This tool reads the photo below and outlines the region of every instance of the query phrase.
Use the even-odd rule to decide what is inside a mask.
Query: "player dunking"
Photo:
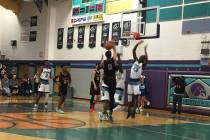
[[[140,88],[140,78],[142,74],[142,70],[146,65],[148,61],[147,49],[147,45],[144,47],[145,55],[141,55],[138,59],[136,53],[136,51],[138,46],[143,43],[143,41],[139,41],[134,47],[133,50],[133,58],[135,62],[134,63],[131,68],[129,81],[128,86],[128,113],[127,117],[128,119],[131,115],[133,119],[134,117],[135,119],[136,106],[137,108],[138,101],[138,97],[141,93]]]
[[[103,60],[103,56],[100,64],[104,71],[104,74],[102,88],[102,95],[101,99],[104,103],[103,109],[103,113],[101,114],[99,114],[99,119],[102,120],[103,120],[104,114],[105,116],[107,112],[108,113],[108,117],[111,122],[113,121],[112,114],[114,106],[114,95],[116,87],[116,78],[115,74],[116,70],[116,64],[115,66],[116,60],[116,56],[117,56],[115,47],[113,47],[113,55],[112,57],[112,52],[110,50],[106,51],[105,56],[106,56],[106,60]],[[108,112],[107,110],[108,108]]]
[[[47,111],[48,101],[50,93],[50,83],[51,73],[52,71],[50,65],[48,61],[46,61],[43,68],[42,67],[40,78],[40,84],[38,90],[38,96],[35,102],[33,110],[36,111],[38,110],[38,104],[40,99],[42,95],[45,95],[45,101],[44,110]]]
[[[90,93],[91,96],[90,101],[90,110],[88,111],[92,112],[95,112],[95,104],[98,100],[99,102],[100,94],[100,68],[99,63],[97,63],[95,68],[92,73],[91,78]]]

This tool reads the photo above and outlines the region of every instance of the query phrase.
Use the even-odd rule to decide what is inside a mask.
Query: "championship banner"
[[[78,42],[77,47],[79,48],[83,48],[84,46],[84,42],[85,30],[85,26],[79,26],[78,29]]]
[[[37,16],[31,16],[31,21],[30,26],[32,27],[33,26],[37,26]]]
[[[182,75],[185,77],[185,81],[187,85],[186,86],[185,90],[185,94],[182,101],[183,105],[193,106],[200,107],[210,107],[210,76],[202,75]],[[172,104],[173,102],[173,98],[175,86],[172,80],[171,79],[176,76],[171,74],[169,77],[169,86],[170,84],[168,91],[168,104]]]
[[[90,48],[94,48],[96,45],[96,38],[97,28],[97,24],[93,25],[90,25],[89,39],[89,46]]]
[[[108,42],[109,38],[109,32],[110,24],[108,23],[104,23],[106,24],[102,24],[102,33],[101,37],[102,35],[101,40],[101,46],[104,47],[104,46],[107,40]]]
[[[62,49],[63,47],[63,36],[64,28],[59,28],[58,30],[57,43],[57,47],[58,49]]]
[[[30,31],[29,40],[31,42],[32,42],[36,41],[37,31]]]
[[[67,37],[67,48],[69,49],[73,48],[73,43],[74,37],[73,39],[74,35],[74,27],[70,27],[68,28]]]
[[[123,33],[127,33],[131,32],[131,21],[124,21],[123,24]],[[122,41],[122,45],[125,46],[127,46],[129,43],[127,39],[123,39]]]
[[[114,45],[118,45],[121,34],[120,22],[113,22],[112,25],[112,40],[114,43]]]
[[[106,0],[90,0],[92,1],[86,0],[73,0],[72,3],[72,16],[71,23],[74,25],[88,23],[100,22],[104,21],[105,11]]]

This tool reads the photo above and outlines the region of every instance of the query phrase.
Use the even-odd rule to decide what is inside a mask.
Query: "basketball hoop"
[[[125,32],[127,33],[123,33],[123,36],[129,37],[130,40],[134,39],[135,40],[140,40],[141,38],[141,34],[138,32]]]

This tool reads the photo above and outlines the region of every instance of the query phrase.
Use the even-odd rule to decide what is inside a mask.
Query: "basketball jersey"
[[[100,71],[95,70],[95,75],[94,80],[97,86],[98,85],[100,84]]]
[[[111,60],[104,60],[104,69],[103,67],[104,71],[104,76],[113,77],[115,77],[115,71],[116,67],[115,69],[115,63],[113,59],[109,59]]]
[[[60,73],[60,81],[62,85],[68,85],[70,81],[70,73],[68,71],[65,75],[62,73]]]
[[[118,71],[117,73],[116,71],[116,84],[117,82],[116,88],[119,88],[124,89],[125,85],[124,81],[125,83],[124,79],[125,81],[124,77],[123,73],[122,73]]]
[[[51,75],[51,69],[49,68],[43,68],[40,78],[41,80],[48,81]]]
[[[135,61],[133,65],[132,66],[130,73],[130,78],[133,79],[139,79],[141,77],[142,71],[142,63],[138,63],[138,61]]]

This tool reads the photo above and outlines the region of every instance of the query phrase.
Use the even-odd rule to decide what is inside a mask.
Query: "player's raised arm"
[[[136,53],[137,48],[142,42],[143,44],[143,40],[142,40],[138,42],[137,42],[133,49],[133,58],[136,62],[138,59]]]
[[[147,51],[148,45],[147,43],[144,47],[145,57],[145,64],[149,63],[148,62],[148,55]]]
[[[104,63],[103,54],[102,54],[99,66],[101,67],[99,68],[103,68]]]

